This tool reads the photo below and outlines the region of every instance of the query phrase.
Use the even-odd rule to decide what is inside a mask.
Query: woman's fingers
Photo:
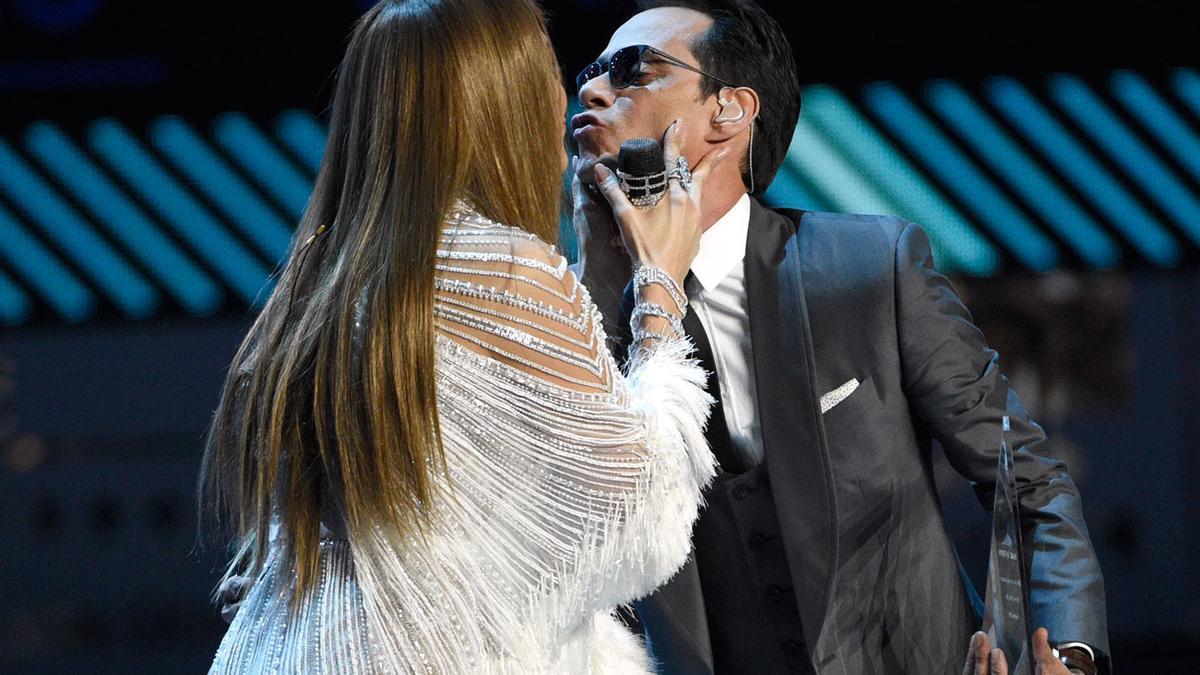
[[[574,212],[578,214],[586,210],[592,200],[588,195],[585,187],[579,175],[578,170],[579,159],[578,156],[573,156],[570,170],[572,175],[571,182],[571,193]]]
[[[597,186],[602,195],[609,204],[617,220],[623,224],[626,216],[633,207],[625,193],[621,190],[619,180],[615,173],[603,164],[598,163],[594,166],[597,180]]]
[[[682,119],[677,118],[667,129],[662,138],[663,157],[665,165],[668,171],[675,166],[678,157],[683,154],[682,139],[681,132],[683,125]]]
[[[684,157],[687,162],[682,141],[682,134],[683,120],[677,118],[673,124],[669,127],[664,135],[663,144],[663,154],[665,171],[669,174],[678,167],[678,158]],[[680,201],[687,195],[688,191],[682,184],[682,182],[668,178],[667,191],[672,199]]]

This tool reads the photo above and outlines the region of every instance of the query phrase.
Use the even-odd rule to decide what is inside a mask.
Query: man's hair
[[[760,97],[760,108],[752,151],[754,182],[750,192],[760,194],[769,185],[782,163],[791,142],[801,105],[800,87],[792,49],[781,27],[761,6],[751,0],[638,0],[637,12],[662,7],[678,7],[696,10],[713,18],[713,25],[690,46],[702,69],[721,79],[753,89]],[[717,93],[723,85],[712,78],[702,77],[701,94],[706,97]],[[743,159],[742,172],[744,182],[749,183],[748,162]]]

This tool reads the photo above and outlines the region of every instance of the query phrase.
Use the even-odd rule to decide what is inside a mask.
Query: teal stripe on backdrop
[[[1172,71],[1171,80],[1176,95],[1190,107],[1194,116],[1200,119],[1200,74],[1190,68],[1179,68]]]
[[[1195,181],[1200,182],[1200,137],[1189,127],[1180,114],[1139,75],[1127,70],[1114,72],[1109,82],[1112,93],[1151,133],[1163,148],[1173,156]]]
[[[287,223],[233,171],[193,129],[178,116],[166,116],[152,122],[149,129],[149,135],[153,144],[178,169],[220,210],[227,220],[235,224],[272,266],[282,261],[291,240],[293,227]]]
[[[196,315],[208,315],[220,306],[224,298],[224,291],[177,246],[89,159],[85,156],[61,129],[49,122],[38,122],[29,127],[26,134],[26,148],[55,178],[64,185],[103,223],[172,294],[189,313]]]
[[[0,244],[0,255],[46,302],[60,317],[69,322],[78,322],[90,318],[96,310],[96,299],[93,293],[52,253],[27,231],[12,213],[0,204],[0,231],[4,232],[4,239]]]
[[[930,84],[926,91],[932,108],[953,128],[974,147],[987,164],[1011,185],[1014,189],[1056,232],[1090,266],[1109,269],[1119,262],[1120,250],[1111,237],[1060,186],[1056,179],[1041,169],[977,103],[966,91],[952,81],[940,80]]]
[[[324,153],[326,141],[326,130],[309,112],[298,110],[290,110],[279,115],[274,126],[275,134],[283,144],[305,164],[314,175],[318,172]]]
[[[310,178],[302,173],[270,139],[253,122],[246,114],[239,112],[228,112],[218,116],[212,126],[212,134],[218,145],[279,202],[293,222],[298,222],[305,208],[313,186]]]
[[[851,213],[898,215],[899,209],[863,177],[854,166],[847,162],[805,118],[801,117],[796,126],[786,160],[795,166],[836,210]]]
[[[1146,259],[1162,266],[1171,266],[1177,263],[1181,254],[1178,244],[1158,219],[1141,205],[1025,87],[1012,78],[996,77],[986,82],[986,91],[990,101],[1020,133],[1042,152],[1058,171],[1068,179],[1074,187],[1086,196],[1106,218],[1109,225],[1123,234]]]
[[[947,273],[959,271],[976,276],[992,275],[999,266],[999,253],[937,189],[923,177],[918,169],[836,89],[822,84],[805,89],[804,115],[897,206],[898,215],[921,225],[929,237],[939,269]]]
[[[877,81],[851,97],[826,84],[805,86],[803,111],[782,165],[760,199],[772,206],[892,216],[920,224],[927,232],[940,270],[974,276],[996,275],[1006,260],[1022,269],[1046,271],[1063,264],[1063,253],[1092,269],[1110,269],[1137,258],[1163,268],[1194,259],[1200,248],[1200,75],[1195,68],[1176,68],[1161,82],[1155,74],[1118,70],[1091,86],[1070,73],[1053,76],[1036,96],[1012,78],[991,77],[978,93],[950,80],[934,80],[912,90]],[[136,135],[109,118],[92,123],[81,142],[49,120],[30,124],[16,149],[0,138],[0,205],[3,224],[19,234],[0,236],[0,324],[14,325],[50,310],[69,322],[90,319],[108,300],[122,315],[136,319],[157,313],[163,291],[191,315],[209,315],[224,306],[225,294],[258,308],[274,288],[273,265],[283,260],[310,195],[327,144],[325,125],[309,110],[281,111],[265,129],[244,112],[218,113],[202,135],[177,116],[160,117]],[[568,202],[560,220],[560,244],[566,256],[576,258]],[[580,109],[572,100],[568,116]]]
[[[160,300],[158,291],[137,271],[70,205],[5,142],[0,139],[0,188],[13,203],[21,206],[44,235],[55,243],[112,301],[126,317],[137,319],[148,317],[158,308]]]
[[[909,152],[924,162],[987,227],[990,233],[1021,261],[1024,266],[1035,271],[1049,271],[1059,262],[1057,249],[998,187],[959,149],[893,84],[878,81],[864,89],[864,100],[874,113],[906,146]]]
[[[32,301],[24,291],[19,287],[15,281],[2,271],[0,271],[0,323],[12,326],[24,322],[29,316],[32,310]]]
[[[218,219],[179,183],[118,121],[103,119],[93,123],[87,135],[90,147],[109,169],[123,178],[180,238],[190,246],[247,304],[254,305],[266,299],[273,283],[264,267],[225,227]]]
[[[1200,246],[1200,199],[1186,187],[1134,133],[1110,109],[1092,90],[1077,77],[1061,74],[1052,77],[1048,83],[1051,96],[1062,109],[1107,153],[1162,210],[1169,214],[1196,245]]]
[[[762,195],[762,199],[766,204],[783,208],[796,208],[814,211],[831,211],[830,206],[805,186],[803,179],[798,168],[786,159]]]

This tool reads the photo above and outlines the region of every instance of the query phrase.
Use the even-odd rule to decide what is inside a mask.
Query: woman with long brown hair
[[[678,287],[698,247],[698,190],[718,156],[700,161],[690,189],[672,180],[670,198],[643,212],[618,202],[626,245],[638,266],[633,348],[624,374],[607,351],[599,312],[553,245],[557,233],[565,96],[540,11],[531,0],[385,0],[364,14],[351,37],[335,90],[328,145],[316,185],[276,288],[236,354],[210,427],[200,483],[202,513],[213,513],[235,544],[225,579],[242,576],[251,582],[213,664],[213,672],[636,672],[650,670],[645,648],[612,616],[613,609],[648,593],[684,564],[702,487],[714,473],[702,429],[711,401],[679,323],[688,303]]]

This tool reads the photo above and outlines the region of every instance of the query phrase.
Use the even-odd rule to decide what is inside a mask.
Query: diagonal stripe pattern
[[[921,224],[928,231],[938,265],[946,273],[981,276],[1021,270],[1044,272],[1058,268],[1176,267],[1200,261],[1200,72],[1180,67],[1161,74],[1121,69],[1095,79],[1062,72],[1038,81],[995,76],[975,85],[941,79],[915,85],[875,82],[854,91],[816,83],[805,88],[803,111],[782,165],[762,197],[768,204],[813,210],[889,214]],[[310,111],[285,110],[267,119],[234,110],[201,120],[168,114],[134,130],[114,118],[97,119],[76,134],[50,121],[33,122],[17,134],[0,136],[0,325],[18,326],[31,321],[81,322],[107,316],[138,320],[165,313],[205,316],[223,310],[258,309],[274,288],[273,272],[284,262],[325,153],[326,128]]]

